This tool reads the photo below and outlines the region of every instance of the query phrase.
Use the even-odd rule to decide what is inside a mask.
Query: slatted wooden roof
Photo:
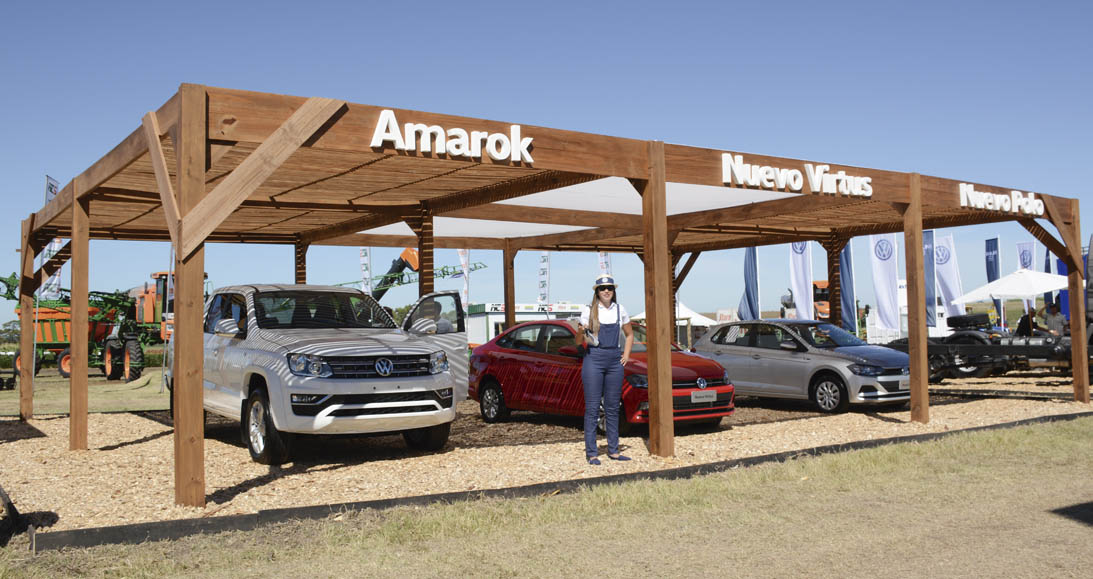
[[[558,234],[517,236],[507,240],[514,248],[583,251],[641,251],[642,216],[617,212],[583,211],[574,207],[524,207],[502,204],[498,201],[613,176],[640,180],[648,174],[647,142],[522,125],[522,134],[533,138],[533,163],[477,159],[369,146],[382,107],[346,103],[248,195],[207,237],[212,242],[288,243],[389,246],[412,245],[413,236],[369,234],[367,230],[423,215],[580,226],[585,229]],[[901,204],[909,203],[911,174],[831,164],[831,171],[870,177],[874,193],[867,198],[811,193],[806,185],[801,196],[736,206],[732,189],[725,189],[724,208],[668,216],[675,253],[902,231]],[[123,143],[67,186],[58,200],[38,213],[33,227],[40,236],[65,235],[71,226],[71,215],[60,207],[70,205],[73,192],[90,197],[91,238],[170,240],[151,154],[140,126]],[[236,170],[304,104],[304,98],[208,87],[206,191],[211,191]],[[665,163],[668,182],[723,186],[722,153],[743,154],[750,164],[800,168],[806,161],[665,144]],[[924,227],[938,227],[1032,218],[1009,212],[959,207],[959,181],[921,176]],[[512,124],[391,108],[401,122],[507,133]],[[174,129],[178,112],[177,95],[159,109],[160,143],[171,181],[175,183]],[[483,230],[483,235],[448,238],[436,232],[435,247],[501,248],[507,242]],[[1053,222],[1071,222],[1076,218],[1067,199],[1042,194]],[[974,183],[976,190],[1007,194],[1011,189]]]

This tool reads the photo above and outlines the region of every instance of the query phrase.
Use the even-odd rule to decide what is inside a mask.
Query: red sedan
[[[561,319],[521,323],[472,351],[469,372],[469,396],[479,402],[483,419],[491,423],[504,420],[511,410],[526,410],[576,416],[584,415],[584,399],[580,359],[577,355],[574,325]],[[677,422],[714,424],[734,412],[734,389],[724,368],[713,360],[681,350],[673,344],[671,354],[673,389],[673,415]],[[620,432],[636,424],[649,423],[649,411],[645,328],[635,324],[632,355],[624,370]]]

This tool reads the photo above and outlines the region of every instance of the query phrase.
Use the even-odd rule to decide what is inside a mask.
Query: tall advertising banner
[[[1045,247],[1044,270],[1045,273],[1051,273],[1051,256],[1050,249]],[[1044,292],[1043,296],[1045,307],[1049,304],[1053,302],[1053,292]]]
[[[361,283],[361,290],[371,296],[373,289],[372,284],[370,252],[368,247],[362,247],[360,249],[360,265],[362,282]]]
[[[611,275],[611,266],[610,255],[605,252],[598,252],[599,263],[599,267],[600,275]]]
[[[755,247],[747,247],[746,251],[744,265],[744,276],[745,286],[743,295],[739,303],[738,314],[740,320],[756,320],[760,318],[759,295],[757,265],[757,251]]]
[[[1030,241],[1017,242],[1016,246],[1018,258],[1018,269],[1028,269],[1032,270],[1034,267],[1034,242]],[[1025,312],[1028,313],[1033,306],[1032,300],[1022,300]]]
[[[537,303],[541,304],[545,304],[549,303],[550,277],[550,255],[548,251],[541,252],[539,267],[539,287]]]
[[[924,283],[926,306],[926,325],[929,327],[936,327],[936,306],[937,302],[936,279],[936,262],[935,255],[934,230],[925,230],[923,233],[923,246],[924,258],[923,262],[924,276]]]
[[[858,333],[858,317],[856,303],[854,274],[851,247],[852,243],[848,242],[840,254],[840,283],[842,328],[852,333]]]
[[[813,278],[811,255],[811,246],[809,242],[795,242],[790,245],[790,283],[796,310],[797,319],[814,319],[813,288],[812,284]]]
[[[995,281],[999,278],[999,253],[998,238],[986,239],[985,246],[985,259],[987,279],[988,283]],[[995,299],[993,300],[999,323],[999,325],[1004,325],[1005,321],[1001,299]]]
[[[952,235],[941,237],[935,238],[934,249],[934,260],[938,287],[947,316],[950,317],[964,314],[963,305],[953,303],[951,301],[964,294]]]
[[[61,277],[63,268],[61,268],[46,280],[38,292],[39,299],[59,299],[61,296]],[[54,255],[62,249],[63,244],[60,238],[53,238],[43,251],[39,267],[45,263]],[[60,189],[60,183],[46,175],[46,181],[45,202],[47,204],[56,196]]]
[[[457,252],[460,262],[462,270],[463,283],[463,287],[461,291],[461,303],[465,313],[467,311],[469,303],[469,275],[470,271],[469,266],[469,249],[458,249]]]
[[[897,244],[896,234],[870,235],[871,260],[874,291],[877,303],[876,308],[879,328],[900,331],[900,322],[898,284],[898,260],[896,252]]]
[[[1060,308],[1060,313],[1069,320],[1069,289],[1062,289],[1057,292],[1056,302]],[[1068,267],[1062,259],[1056,259],[1056,274],[1065,276],[1068,275]]]

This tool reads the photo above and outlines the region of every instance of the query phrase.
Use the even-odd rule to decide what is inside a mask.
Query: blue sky
[[[416,2],[290,2],[240,3],[221,1],[169,5],[145,2],[7,4],[0,18],[0,194],[5,204],[0,216],[0,273],[17,271],[20,220],[42,206],[46,173],[66,184],[140,125],[142,114],[159,106],[185,82],[406,108],[612,135],[933,175],[1082,199],[1082,223],[1093,224],[1089,171],[1093,122],[1093,37],[1087,29],[1093,13],[1088,2],[872,2],[850,3],[614,2],[477,4]],[[292,281],[293,263],[290,247],[208,245],[206,267],[212,285]],[[168,268],[166,244],[92,241],[90,287],[99,291],[142,285],[150,272]],[[736,306],[741,294],[743,250],[703,253],[681,290],[681,300],[700,312]],[[1015,242],[1033,238],[1016,224],[953,228],[957,249],[966,290],[984,284],[983,239],[1000,236],[1003,274],[1016,269]],[[552,300],[586,301],[598,263],[592,254],[552,254]],[[336,283],[360,278],[356,248],[312,248],[309,254],[309,282]],[[788,245],[759,248],[762,307],[773,310],[788,285]],[[488,265],[471,277],[471,302],[502,301],[500,252],[472,251],[471,259]],[[612,256],[622,301],[633,314],[644,309],[642,267],[633,255]],[[517,302],[535,301],[538,254],[521,253],[516,262]],[[858,289],[863,304],[873,301],[865,239],[856,239]],[[417,288],[393,289],[382,302],[395,307],[414,300]],[[376,248],[372,268],[383,272],[400,249]],[[824,253],[814,246],[814,272],[824,278]],[[437,265],[458,264],[454,250],[440,250]],[[15,302],[0,305],[0,323],[14,318]],[[461,281],[439,281],[438,289],[458,289]]]

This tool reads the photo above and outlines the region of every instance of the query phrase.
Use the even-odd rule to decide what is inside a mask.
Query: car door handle
[[[758,354],[753,354],[751,357],[756,360],[761,359],[761,356]]]

